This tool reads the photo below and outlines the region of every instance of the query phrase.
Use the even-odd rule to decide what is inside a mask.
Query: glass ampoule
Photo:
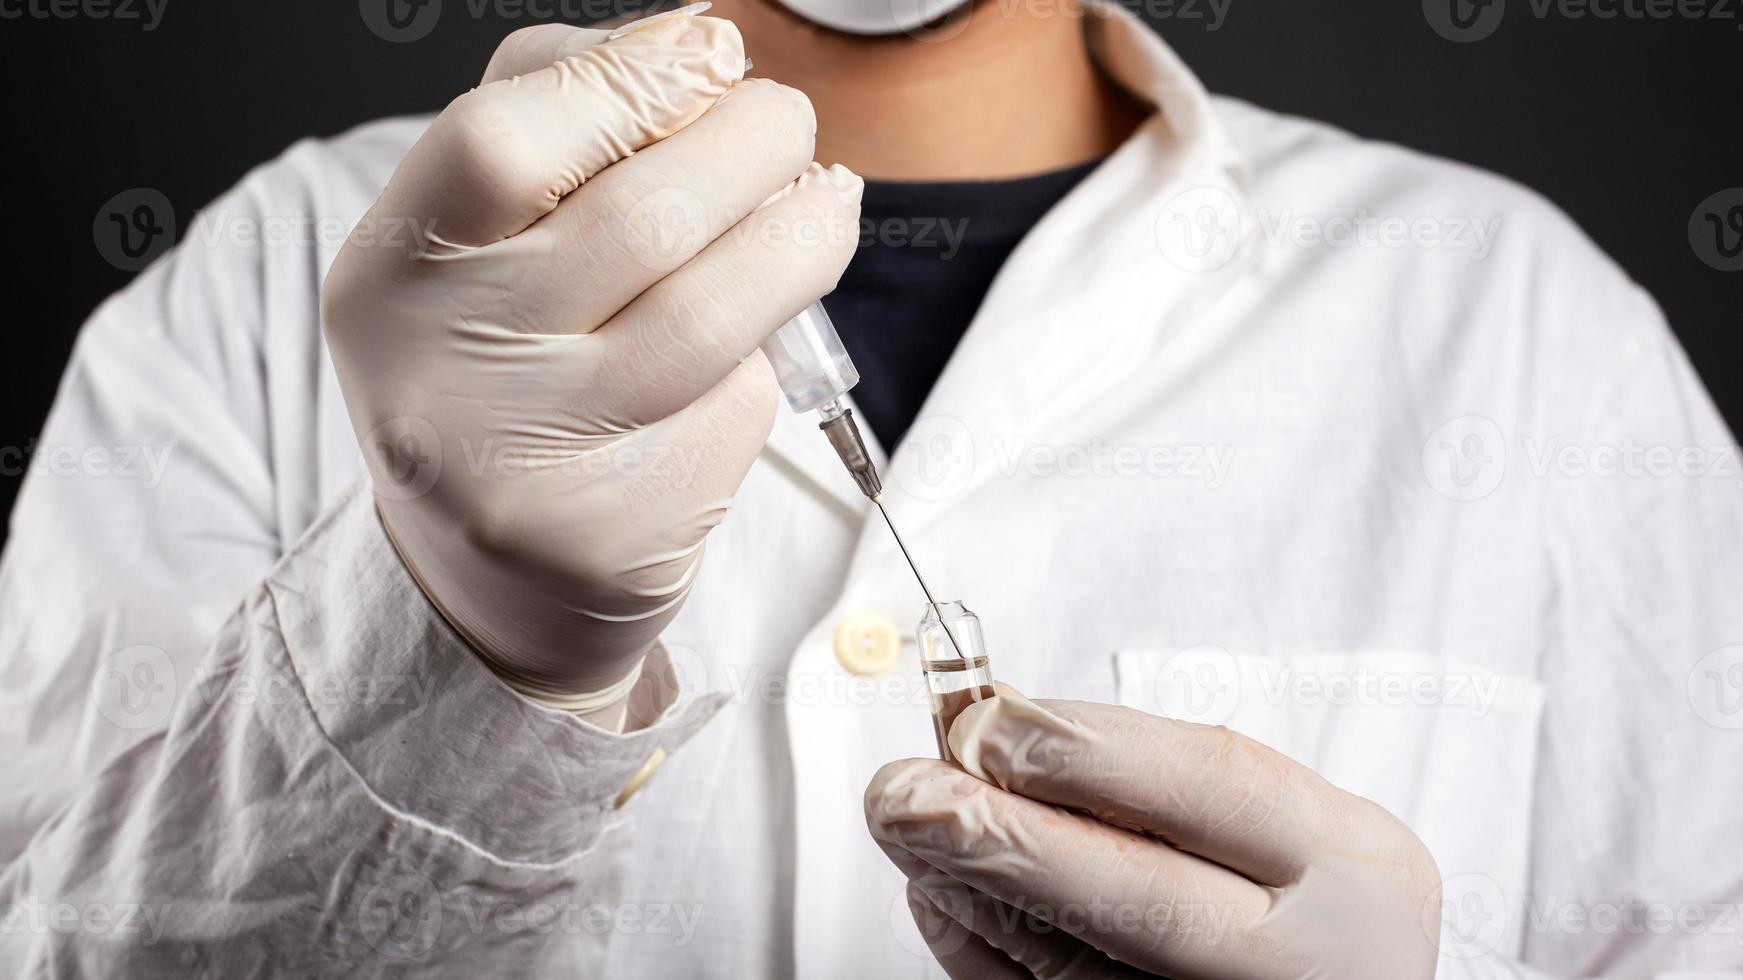
[[[994,697],[993,681],[979,619],[958,600],[928,606],[917,630],[922,667],[929,696],[935,733],[941,758],[948,762],[955,762],[947,737],[951,724],[968,705]]]

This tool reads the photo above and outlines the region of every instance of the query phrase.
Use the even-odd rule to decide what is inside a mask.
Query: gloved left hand
[[[954,722],[948,740],[963,769],[933,760],[903,760],[883,766],[866,791],[868,827],[890,858],[909,876],[908,901],[930,947],[952,977],[1124,978],[1158,974],[1183,980],[1325,977],[1427,980],[1436,972],[1440,880],[1432,856],[1408,828],[1378,805],[1332,786],[1305,766],[1228,729],[1180,722],[1110,705],[1068,701],[1032,702],[1006,688],[1000,696],[968,707]]]

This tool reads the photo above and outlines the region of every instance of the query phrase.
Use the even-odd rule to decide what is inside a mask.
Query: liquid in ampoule
[[[924,675],[930,699],[934,730],[941,758],[948,762],[956,762],[948,744],[948,733],[957,716],[971,704],[994,697],[993,681],[979,620],[959,602],[947,602],[928,607],[917,631]]]

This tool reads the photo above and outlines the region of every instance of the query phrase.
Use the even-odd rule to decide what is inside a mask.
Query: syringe
[[[877,507],[920,586],[929,606],[943,619],[939,607],[883,503],[881,481],[851,412],[841,402],[841,397],[861,379],[821,302],[816,302],[775,332],[763,346],[790,407],[797,413],[817,411],[822,419],[819,425],[862,493]],[[956,638],[946,630],[954,647]]]

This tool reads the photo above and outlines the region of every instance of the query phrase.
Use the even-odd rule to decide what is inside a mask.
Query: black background
[[[1743,62],[1743,0],[1705,0],[1720,16],[1604,19],[1508,0],[1492,36],[1457,44],[1437,34],[1420,0],[1226,0],[1226,17],[1217,25],[1207,0],[1142,0],[1153,22],[1213,90],[1495,170],[1541,191],[1569,213],[1661,303],[1735,433],[1743,419],[1743,391],[1735,377],[1743,309],[1743,272],[1722,272],[1704,263],[1689,241],[1690,216],[1712,193],[1743,186],[1743,130],[1737,73]],[[52,0],[0,0],[0,76],[6,92],[0,269],[6,283],[0,356],[5,384],[0,447],[26,447],[40,429],[78,326],[98,301],[132,276],[104,260],[93,241],[93,220],[111,197],[135,187],[155,188],[169,198],[183,232],[195,210],[302,135],[334,133],[379,116],[434,110],[474,82],[502,34],[542,19],[501,0],[476,17],[478,0],[445,0],[433,30],[413,43],[390,43],[370,31],[357,0],[168,0],[154,31],[138,19],[97,19],[88,12],[132,0],[84,0],[76,17],[41,16]],[[0,475],[0,510],[9,512],[19,475]],[[608,0],[545,0],[572,3],[582,20]],[[1595,0],[1603,8],[1649,0]]]

